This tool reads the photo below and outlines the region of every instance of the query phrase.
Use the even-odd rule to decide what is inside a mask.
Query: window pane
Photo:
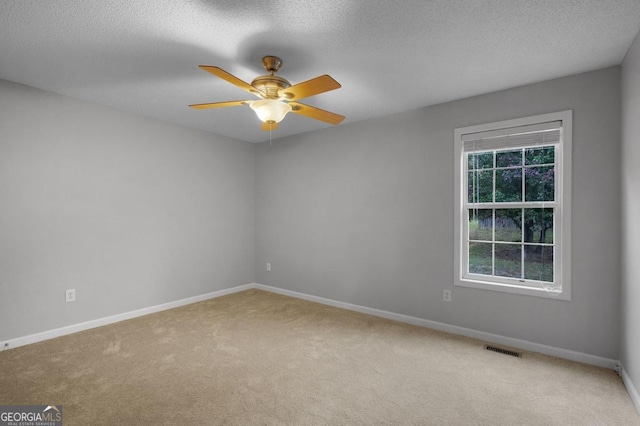
[[[493,170],[488,171],[476,171],[468,173],[468,203],[489,202],[493,202]]]
[[[493,152],[486,152],[484,153],[472,153],[468,154],[468,170],[478,169],[482,169],[493,168]]]
[[[522,201],[522,171],[521,167],[516,169],[508,169],[496,170],[496,185],[495,202],[518,202]]]
[[[519,150],[501,151],[496,151],[496,167],[518,167],[522,165],[522,151],[520,148]]]
[[[478,274],[491,275],[492,273],[492,243],[469,243],[469,272]]]
[[[525,168],[525,187],[526,197],[525,201],[554,201],[554,184],[555,180],[554,171],[554,166],[542,166],[540,167],[529,167]]]
[[[522,209],[496,209],[495,222],[495,240],[498,241],[517,242],[521,242],[522,238],[521,224],[522,222]]]
[[[553,244],[554,208],[546,208],[544,209],[525,209],[525,221],[524,226],[525,242],[542,243]]]
[[[493,209],[469,209],[469,240],[477,240],[492,241],[493,229]]]
[[[554,164],[555,158],[555,148],[552,146],[549,147],[525,149],[525,165],[535,165]]]
[[[494,275],[515,278],[521,278],[521,254],[522,246],[519,244],[495,244],[495,268]]]
[[[554,270],[553,266],[554,250],[554,246],[539,246],[525,245],[525,268],[524,266],[525,279],[549,282],[553,282],[554,280],[553,274]]]

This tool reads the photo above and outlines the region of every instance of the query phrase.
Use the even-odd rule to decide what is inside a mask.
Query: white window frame
[[[571,301],[571,190],[572,110],[564,111],[454,129],[456,169],[455,173],[454,244],[455,251],[454,262],[454,285],[458,286]],[[468,251],[466,243],[468,234],[467,184],[466,159],[463,140],[473,134],[517,134],[520,127],[537,125],[561,120],[562,126],[560,141],[556,146],[555,169],[555,200],[553,207],[555,211],[554,228],[554,285],[559,287],[559,291],[522,285],[518,279],[497,277],[468,273]]]

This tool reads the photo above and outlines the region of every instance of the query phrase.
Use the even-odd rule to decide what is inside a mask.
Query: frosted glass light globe
[[[267,123],[278,123],[284,118],[286,114],[292,110],[292,108],[288,103],[271,99],[264,99],[250,102],[250,107],[254,110],[261,121]]]

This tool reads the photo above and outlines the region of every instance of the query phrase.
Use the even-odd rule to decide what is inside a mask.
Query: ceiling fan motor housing
[[[274,75],[264,75],[256,78],[252,81],[251,85],[260,92],[261,96],[265,99],[280,99],[279,91],[290,87],[291,85],[289,81],[281,77]]]

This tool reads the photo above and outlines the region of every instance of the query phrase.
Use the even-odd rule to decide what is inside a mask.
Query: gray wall
[[[626,56],[622,69],[622,217],[623,237],[622,241],[623,265],[622,288],[622,342],[621,359],[624,367],[637,390],[640,390],[640,223],[638,216],[640,209],[640,35],[638,35]]]
[[[611,358],[618,359],[621,237],[616,215],[620,210],[620,68],[616,67],[301,135],[257,146],[125,113],[0,80],[0,341],[256,281],[273,286]],[[573,285],[571,302],[453,287],[453,129],[459,127],[556,111],[574,109],[573,184]],[[637,383],[639,368],[630,361],[640,353],[637,324],[638,286],[632,287],[632,263],[627,261],[624,305],[623,360]],[[625,63],[625,117],[638,116],[638,40]],[[628,231],[634,229],[630,214],[637,203],[631,189],[640,179],[633,166],[624,169]],[[625,119],[625,162],[638,158],[638,124]],[[627,260],[638,254],[640,246],[627,237],[624,250]],[[77,288],[78,302],[64,304],[65,288]],[[453,303],[442,302],[442,289],[453,289]],[[273,272],[265,272],[265,262],[272,262]]]
[[[620,209],[620,67],[611,68],[550,81],[278,140],[273,145],[259,144],[256,155],[256,252],[255,277],[257,282],[324,297],[614,359],[619,357],[620,235],[618,216]],[[454,128],[563,110],[574,110],[573,166],[572,269],[572,302],[561,301],[453,286]],[[453,302],[442,302],[442,289],[453,289]],[[265,272],[265,262],[272,262],[272,272]]]
[[[133,115],[5,81],[0,82],[0,340],[8,339],[253,282],[254,224],[254,145]],[[77,289],[77,303],[64,303],[64,291],[69,288]]]

